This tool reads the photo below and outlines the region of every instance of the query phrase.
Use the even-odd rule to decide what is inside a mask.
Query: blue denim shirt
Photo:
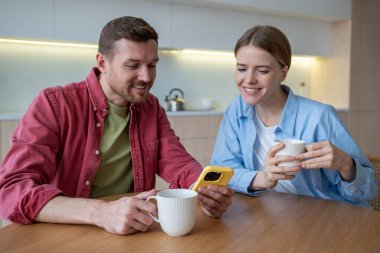
[[[340,201],[366,207],[370,207],[367,201],[376,196],[378,184],[371,164],[356,144],[343,124],[332,106],[320,103],[294,94],[286,85],[281,86],[288,95],[282,117],[275,131],[276,139],[300,139],[306,141],[306,144],[327,140],[351,156],[356,165],[356,177],[354,181],[350,182],[343,181],[337,170],[325,169],[315,169],[311,170],[303,169],[291,180],[298,194]],[[228,185],[236,191],[249,194],[247,188],[260,169],[254,167],[256,157],[252,155],[257,132],[253,120],[254,106],[247,105],[241,96],[237,96],[228,107],[221,123],[212,157],[211,164],[230,167],[234,169],[235,174]]]

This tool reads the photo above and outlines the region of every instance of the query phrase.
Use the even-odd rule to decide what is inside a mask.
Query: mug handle
[[[153,214],[148,213],[149,216],[154,220],[159,223],[160,223],[159,218],[152,215]],[[157,202],[157,200],[156,196],[151,196],[147,198],[146,201],[149,201],[151,199],[155,199]]]

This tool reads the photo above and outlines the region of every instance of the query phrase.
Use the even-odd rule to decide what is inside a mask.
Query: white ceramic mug
[[[213,106],[213,99],[209,98],[201,98],[201,106],[202,110],[210,110],[214,109]]]
[[[295,156],[301,154],[305,152],[305,141],[301,140],[293,139],[285,139],[281,140],[275,140],[275,143],[282,143],[286,145],[274,155],[276,156]],[[295,167],[301,161],[295,160],[297,161],[284,162],[277,164],[280,166],[284,166]]]
[[[147,198],[147,202],[152,199],[156,199],[157,203],[158,213],[158,217],[154,217],[153,215],[149,214],[155,221],[160,223],[160,225],[164,232],[170,236],[182,236],[188,234],[193,228],[195,224],[197,213],[197,197],[198,193],[192,190],[186,189],[169,189],[158,192],[156,196],[151,196]]]

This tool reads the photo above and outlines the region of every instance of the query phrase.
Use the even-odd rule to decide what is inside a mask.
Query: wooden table
[[[26,252],[30,253],[39,252],[113,252],[169,252],[214,252],[218,253],[223,252],[326,252],[380,252],[380,213],[370,210],[341,203],[282,193],[265,192],[258,197],[251,197],[235,193],[233,204],[221,219],[209,218],[198,209],[198,218],[194,229],[189,235],[181,237],[168,237],[155,222],[148,232],[125,236],[111,234],[100,228],[93,226],[77,225],[43,224],[24,225],[12,224],[0,230],[0,252]]]

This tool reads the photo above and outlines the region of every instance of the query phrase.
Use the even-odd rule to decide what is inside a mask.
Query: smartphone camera
[[[207,181],[216,181],[220,179],[222,173],[218,172],[209,172],[205,175],[204,180]]]

